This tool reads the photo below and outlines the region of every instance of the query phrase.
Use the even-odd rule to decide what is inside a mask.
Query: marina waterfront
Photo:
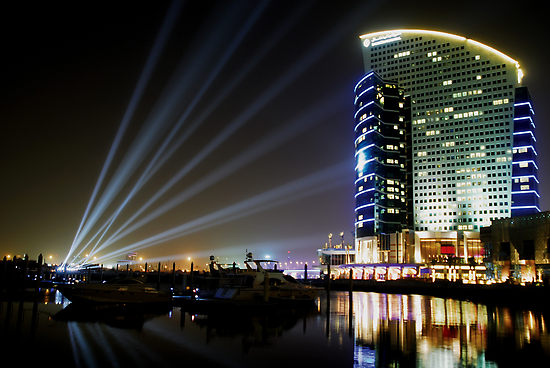
[[[530,366],[550,358],[550,334],[547,328],[548,315],[545,311],[510,308],[428,296],[359,292],[331,291],[329,298],[324,292],[310,309],[281,309],[259,312],[251,310],[229,314],[224,310],[206,313],[187,311],[178,304],[165,309],[83,309],[69,302],[56,289],[41,289],[37,298],[4,300],[0,301],[0,327],[4,359],[12,359],[24,366],[49,362],[64,366],[103,367],[147,366],[164,364],[241,367],[255,366],[368,367],[403,366],[408,367],[451,367],[462,366],[483,367]]]

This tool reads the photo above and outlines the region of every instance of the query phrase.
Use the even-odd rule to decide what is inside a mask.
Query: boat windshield
[[[278,264],[280,263],[274,260],[254,260],[252,261],[248,261],[245,263],[251,267],[251,268],[256,270],[258,269],[258,265],[265,270],[275,271],[278,270]]]

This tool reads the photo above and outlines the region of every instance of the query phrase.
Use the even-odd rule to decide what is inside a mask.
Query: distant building
[[[340,233],[340,243],[332,244],[333,235],[329,233],[329,242],[325,243],[323,247],[317,250],[318,255],[320,264],[325,266],[329,264],[335,266],[345,264],[355,263],[356,257],[356,253],[353,244],[345,243],[344,240],[343,233]]]
[[[493,220],[492,226],[481,228],[481,238],[487,254],[486,263],[491,276],[498,280],[505,280],[510,279],[523,282],[540,281],[550,278],[550,211],[504,219]]]

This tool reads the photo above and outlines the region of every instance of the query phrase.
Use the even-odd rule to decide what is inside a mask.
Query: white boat
[[[58,290],[73,303],[119,304],[145,304],[168,303],[172,300],[172,296],[166,292],[160,291],[146,284],[140,280],[131,278],[124,278],[120,279],[116,279],[103,283],[77,284],[65,284],[56,286]]]
[[[310,302],[317,298],[321,289],[300,283],[291,276],[283,274],[283,271],[277,269],[278,262],[273,260],[254,260],[249,252],[245,261],[246,269],[243,270],[232,268],[225,269],[213,261],[213,257],[211,257],[211,270],[219,280],[218,286],[214,291],[210,293],[209,297],[215,299],[221,299],[237,301],[249,301]]]

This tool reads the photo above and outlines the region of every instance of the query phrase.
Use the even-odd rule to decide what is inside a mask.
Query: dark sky
[[[96,199],[119,177],[119,190],[105,202],[103,214],[88,234],[93,236],[126,197],[179,117],[188,114],[175,139],[186,137],[180,146],[173,146],[172,153],[162,165],[156,163],[154,174],[121,212],[104,238],[105,240],[183,169],[187,172],[137,218],[141,219],[157,210],[160,214],[98,253],[98,257],[178,227],[168,238],[161,236],[157,244],[137,250],[146,259],[174,260],[191,258],[203,261],[210,253],[230,262],[243,259],[245,249],[284,260],[315,260],[315,250],[325,242],[328,234],[344,232],[349,241],[353,230],[353,86],[363,73],[359,34],[393,28],[423,28],[458,34],[488,44],[521,62],[535,104],[542,199],[541,210],[550,209],[550,197],[543,191],[550,179],[550,149],[545,140],[549,136],[548,75],[544,68],[548,59],[544,13],[538,2],[524,1],[520,7],[504,6],[503,2],[455,2],[453,7],[442,7],[441,2],[379,1],[274,1],[264,4],[257,1],[200,1],[183,2],[175,23],[147,81]],[[1,9],[2,64],[0,109],[2,178],[0,186],[0,254],[53,255],[58,263],[68,253],[111,147],[151,55],[162,44],[158,35],[166,21],[171,2],[91,2],[29,4]],[[116,171],[128,168],[132,168],[117,177]]]

